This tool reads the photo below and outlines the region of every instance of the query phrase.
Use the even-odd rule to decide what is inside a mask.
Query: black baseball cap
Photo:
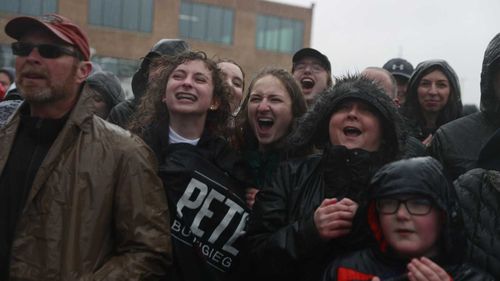
[[[293,56],[292,60],[293,64],[292,68],[292,72],[293,74],[295,64],[299,61],[306,57],[312,57],[318,59],[322,65],[328,73],[331,73],[331,66],[330,62],[326,56],[317,50],[312,48],[303,48],[296,52]]]
[[[414,69],[411,63],[410,64],[407,60],[400,58],[395,58],[391,59],[383,65],[383,68],[390,72],[392,75],[396,75],[404,77],[408,79],[410,78],[414,70]]]

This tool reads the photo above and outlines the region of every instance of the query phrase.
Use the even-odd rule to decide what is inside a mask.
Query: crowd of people
[[[500,33],[486,47],[481,76],[481,108],[472,113],[462,105],[459,77],[446,60],[429,59],[415,66],[402,58],[393,58],[381,67],[371,65],[359,73],[334,78],[329,58],[314,48],[303,48],[294,53],[289,71],[271,65],[253,74],[247,89],[244,68],[231,58],[213,60],[181,39],[161,39],[145,55],[132,79],[133,98],[127,100],[118,78],[91,63],[88,37],[74,22],[58,14],[39,17],[20,16],[9,20],[4,32],[14,40],[15,67],[0,70],[0,280],[332,280],[349,281],[412,280],[500,280],[500,48]]]

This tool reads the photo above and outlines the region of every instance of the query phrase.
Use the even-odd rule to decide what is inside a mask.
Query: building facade
[[[166,38],[181,38],[186,40],[194,50],[204,50],[210,57],[233,59],[245,69],[247,83],[256,71],[265,66],[269,65],[291,69],[291,57],[295,51],[310,44],[310,40],[313,6],[306,8],[259,0],[90,0],[0,0],[0,26],[3,31],[8,20],[19,15],[31,15],[36,16],[48,13],[58,13],[72,19],[88,33],[93,55],[92,60],[97,63],[105,70],[112,71],[122,79],[131,76],[138,66],[140,60],[159,39]],[[2,31],[0,37],[0,66],[12,66],[14,60],[10,48],[11,39]]]

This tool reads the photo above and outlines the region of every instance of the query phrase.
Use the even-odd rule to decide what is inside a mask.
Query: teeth
[[[187,99],[193,101],[197,100],[196,99],[196,96],[193,95],[188,93],[177,93],[176,96],[177,99]]]
[[[356,136],[361,134],[362,132],[358,128],[352,127],[345,127],[343,130],[344,134],[349,135],[354,135]]]
[[[308,78],[305,78],[301,80],[301,84],[303,88],[308,89],[312,88],[312,86],[313,88],[315,83],[312,79]]]

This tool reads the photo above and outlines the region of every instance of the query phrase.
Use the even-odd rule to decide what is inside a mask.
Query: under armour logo
[[[392,70],[396,70],[398,69],[402,71],[403,69],[404,71],[404,65],[402,64],[398,65],[394,64],[392,66]]]

